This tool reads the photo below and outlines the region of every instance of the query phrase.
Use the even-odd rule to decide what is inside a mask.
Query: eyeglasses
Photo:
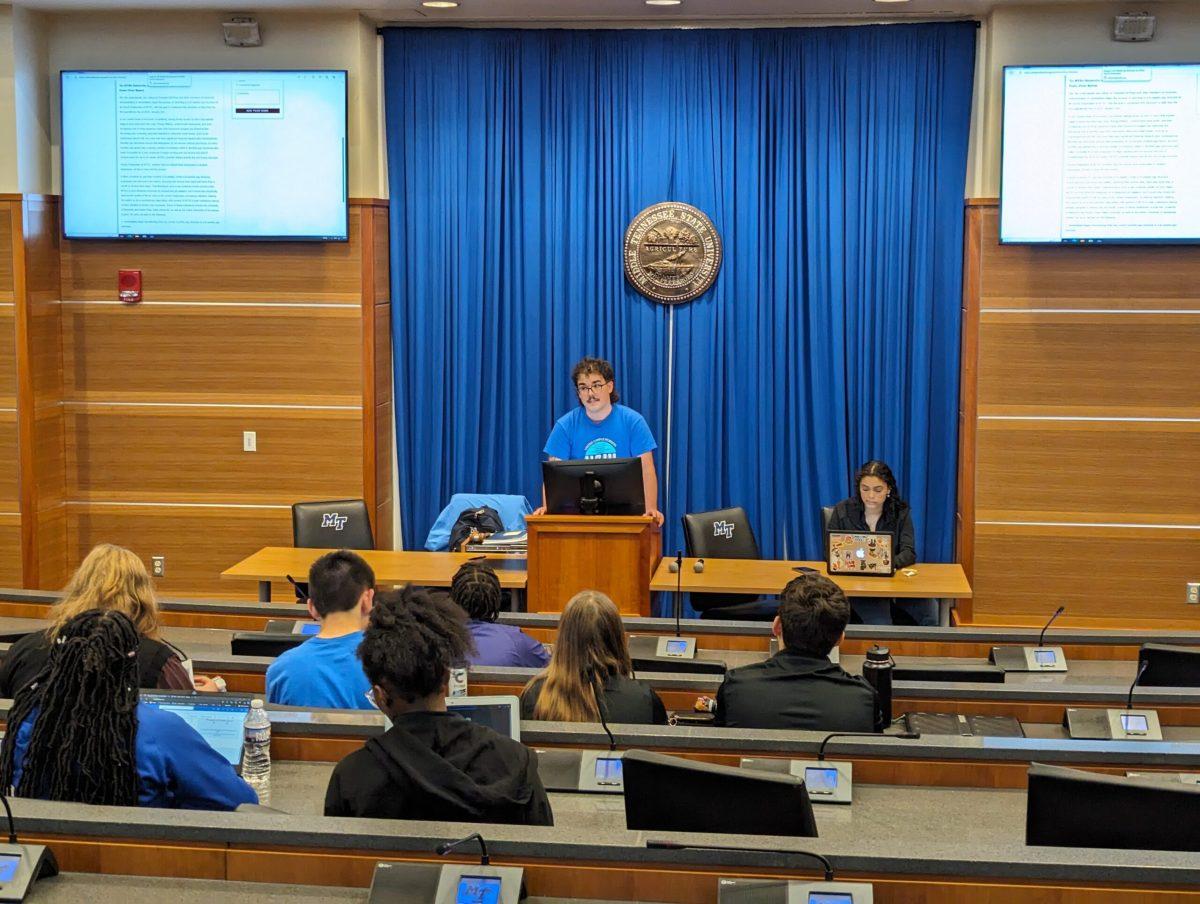
[[[581,394],[590,391],[596,392],[603,388],[611,381],[598,381],[588,384],[583,383],[577,384],[577,391]]]

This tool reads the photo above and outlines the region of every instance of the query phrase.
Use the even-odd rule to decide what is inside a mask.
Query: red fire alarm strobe
[[[131,304],[140,302],[142,298],[142,274],[141,270],[123,269],[118,272],[118,297],[121,302]]]

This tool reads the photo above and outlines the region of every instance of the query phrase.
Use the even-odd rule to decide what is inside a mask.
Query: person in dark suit
[[[663,702],[649,685],[635,679],[623,624],[617,606],[602,592],[587,590],[576,594],[567,604],[560,620],[557,638],[548,667],[528,683],[520,695],[522,719],[579,722],[599,722],[602,705],[605,722],[628,724],[666,724],[667,716]]]
[[[910,566],[917,561],[911,509],[901,497],[892,471],[886,463],[872,459],[857,470],[853,483],[854,495],[838,503],[834,509],[827,529],[831,531],[891,533],[893,537],[893,559],[896,570]],[[850,599],[853,614],[862,622],[868,624],[893,624],[893,606],[916,625],[934,626],[938,624],[937,604],[930,599],[898,600],[886,598],[871,599],[856,597]]]
[[[732,669],[727,673],[716,698],[716,724],[732,727],[865,732],[874,731],[875,692],[863,677],[850,675],[829,660],[828,654],[840,642],[850,618],[850,605],[839,587],[822,574],[804,574],[790,581],[781,594],[778,614],[771,628],[780,645],[780,651],[764,662]]]

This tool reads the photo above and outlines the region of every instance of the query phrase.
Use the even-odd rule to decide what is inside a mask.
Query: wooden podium
[[[527,608],[529,612],[560,612],[578,591],[590,589],[605,593],[616,603],[622,614],[650,616],[650,579],[661,555],[661,530],[650,517],[640,516],[528,515],[526,519],[528,534],[528,561]]]

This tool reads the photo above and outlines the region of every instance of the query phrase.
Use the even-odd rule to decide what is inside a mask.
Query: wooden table
[[[448,587],[459,567],[470,559],[478,558],[477,554],[411,551],[361,550],[356,552],[370,564],[379,584],[411,583],[422,586]],[[312,563],[330,550],[283,547],[266,547],[224,571],[220,577],[235,580],[251,579],[259,581],[259,601],[271,601],[271,580],[282,581],[289,575],[299,581],[305,581]],[[524,590],[527,582],[526,560],[523,556],[486,556],[498,575],[502,588]]]
[[[680,573],[671,573],[668,568],[672,558],[663,558],[654,574],[650,586],[651,590],[672,592],[679,588],[683,592],[714,593],[778,594],[790,580],[798,576],[797,568],[811,568],[823,575],[829,576],[825,562],[730,559],[706,559],[703,573],[694,571],[695,558],[685,558]],[[894,577],[833,576],[833,580],[847,596],[858,597],[963,599],[972,597],[972,590],[960,565],[955,563],[945,564],[920,563],[898,571]],[[915,572],[911,577],[904,575],[905,570]]]

